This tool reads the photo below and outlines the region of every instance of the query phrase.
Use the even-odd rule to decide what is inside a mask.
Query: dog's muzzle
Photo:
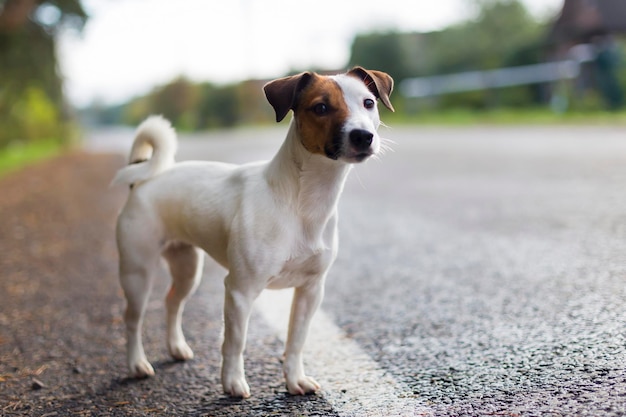
[[[339,131],[333,140],[325,149],[325,153],[328,158],[335,160],[343,159],[346,162],[354,163],[363,161],[374,154],[372,146],[374,138],[374,133],[364,129],[353,129],[348,133],[347,137]]]
[[[345,152],[345,156],[349,161],[361,162],[373,154],[373,150],[371,146],[373,141],[374,135],[372,132],[364,129],[355,129],[349,132],[349,145],[347,151]]]

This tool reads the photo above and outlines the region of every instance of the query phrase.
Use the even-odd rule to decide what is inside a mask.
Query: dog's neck
[[[293,206],[304,221],[325,225],[330,217],[335,211],[348,174],[352,165],[334,160],[324,156],[310,153],[304,147],[299,136],[296,122],[292,119],[285,141],[278,152],[268,165],[265,177],[278,198],[283,199],[285,203]]]

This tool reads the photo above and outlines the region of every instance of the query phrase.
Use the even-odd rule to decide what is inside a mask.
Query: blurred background
[[[435,2],[417,2],[408,0],[295,2],[284,0],[249,0],[227,1],[185,0],[0,0],[0,149],[5,161],[48,153],[79,140],[85,127],[108,125],[135,125],[150,113],[164,114],[183,132],[268,123],[274,120],[262,94],[262,85],[270,79],[305,70],[338,72],[355,65],[386,71],[397,81],[393,100],[397,113],[383,115],[387,123],[478,123],[489,122],[548,123],[569,120],[626,122],[624,109],[626,4],[623,0],[439,0]]]
[[[401,412],[356,411],[353,407],[418,401],[432,408],[432,415],[476,416],[626,416],[626,209],[626,0],[0,0],[0,412],[2,416],[33,415],[287,415],[397,415]],[[164,114],[182,132],[177,160],[208,159],[237,163],[270,157],[284,137],[286,125],[278,125],[261,89],[268,80],[302,71],[342,72],[354,65],[386,71],[396,79],[392,114],[381,105],[382,120],[394,129],[380,129],[395,151],[353,170],[340,203],[341,250],[330,274],[323,309],[333,327],[313,339],[310,359],[314,375],[327,375],[327,392],[301,399],[286,395],[279,365],[282,346],[270,320],[253,316],[246,360],[255,395],[244,403],[225,399],[218,384],[223,270],[206,262],[204,281],[188,305],[186,330],[198,356],[192,363],[173,365],[163,343],[162,302],[153,298],[148,307],[146,347],[154,356],[160,377],[134,383],[124,378],[123,298],[118,283],[114,220],[128,192],[125,187],[107,188],[138,123],[151,113]],[[18,171],[19,166],[56,154],[61,156]],[[166,293],[166,279],[155,282],[155,297]],[[363,396],[362,381],[370,379],[374,389]],[[332,344],[339,337],[348,349]],[[353,366],[356,357],[372,358]]]

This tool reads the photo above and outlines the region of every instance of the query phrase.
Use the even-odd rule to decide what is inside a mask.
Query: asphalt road
[[[382,129],[382,135],[394,141],[394,151],[354,168],[340,203],[340,252],[330,273],[321,314],[340,332],[339,343],[350,344],[399,390],[392,401],[410,402],[414,415],[615,416],[626,414],[626,342],[625,338],[626,302],[626,138],[623,127],[510,127],[406,128]],[[252,317],[246,365],[253,396],[247,401],[232,401],[220,394],[218,371],[222,297],[221,280],[225,271],[208,262],[203,283],[187,308],[185,330],[197,358],[183,365],[169,362],[163,341],[162,301],[166,280],[156,289],[147,317],[146,351],[156,364],[157,377],[137,383],[123,381],[122,329],[118,322],[110,331],[118,342],[109,351],[111,364],[100,366],[102,382],[92,390],[94,397],[105,396],[122,414],[143,415],[153,411],[166,415],[291,415],[296,416],[389,415],[389,410],[378,408],[377,393],[359,392],[362,408],[349,408],[348,399],[362,370],[329,361],[316,369],[314,352],[307,358],[317,380],[345,378],[345,385],[302,399],[285,394],[279,363],[282,346],[274,323],[260,310]],[[236,162],[270,158],[279,145],[286,128],[249,129],[183,138],[178,159],[213,159]],[[88,146],[95,152],[126,147],[131,136],[119,133],[93,136]],[[117,297],[109,313],[118,315],[124,303]],[[322,340],[320,349],[339,350],[336,345],[325,346]]]

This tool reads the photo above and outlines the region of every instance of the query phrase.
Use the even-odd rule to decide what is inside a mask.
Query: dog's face
[[[264,88],[268,100],[275,110],[277,121],[282,120],[290,110],[294,110],[294,117],[302,144],[310,153],[323,155],[331,159],[351,163],[360,162],[377,153],[380,148],[380,139],[377,132],[380,121],[377,106],[377,99],[381,100],[386,107],[394,111],[389,99],[393,86],[393,80],[388,74],[378,71],[370,71],[357,67],[346,73],[333,76],[323,76],[308,72],[275,80],[267,84]]]

